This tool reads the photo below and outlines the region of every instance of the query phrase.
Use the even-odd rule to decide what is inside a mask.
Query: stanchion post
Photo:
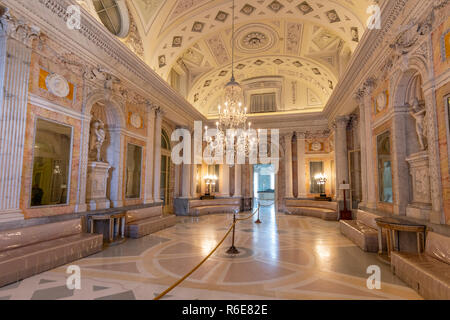
[[[238,254],[240,253],[238,249],[235,246],[235,236],[236,218],[236,213],[234,213],[233,216],[233,222],[232,239],[232,246],[228,249],[226,253],[229,254]]]
[[[254,222],[257,224],[261,224],[262,222],[260,219],[260,208],[261,206],[259,202],[258,204],[258,209],[257,207],[258,213],[258,217],[256,221]]]

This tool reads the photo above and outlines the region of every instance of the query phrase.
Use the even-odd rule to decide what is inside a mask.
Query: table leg
[[[416,234],[417,240],[417,248],[419,255],[422,251],[422,243],[420,237],[421,239],[421,232],[417,232]]]
[[[90,229],[90,233],[93,234],[94,232],[94,221],[92,217],[90,217],[89,220]]]
[[[121,234],[122,238],[125,238],[125,228],[126,220],[124,216],[122,219],[121,217]]]
[[[383,253],[382,238],[382,229],[380,226],[378,229],[378,244],[379,248],[378,253],[381,255]]]
[[[396,230],[392,230],[392,251],[396,251],[398,250],[397,245],[397,241]]]
[[[114,225],[113,220],[115,219],[110,218],[109,221],[109,241],[112,242],[113,242],[114,237],[113,236],[113,231],[114,233],[113,227],[113,223]]]
[[[114,235],[116,238],[119,234],[120,220],[119,218],[115,218],[114,221]]]
[[[392,238],[391,230],[389,229],[387,229],[387,245],[388,257],[390,257],[391,253],[391,248],[392,242],[391,244]]]

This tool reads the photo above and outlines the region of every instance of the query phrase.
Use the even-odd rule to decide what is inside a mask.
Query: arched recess
[[[394,214],[409,215],[411,211],[411,206],[423,209],[429,209],[430,201],[425,199],[418,204],[415,190],[416,181],[415,175],[411,163],[415,168],[417,164],[416,160],[419,155],[427,156],[427,142],[425,137],[428,133],[428,128],[424,119],[426,113],[420,113],[419,111],[425,112],[426,108],[422,86],[428,79],[428,70],[426,62],[418,56],[414,56],[409,59],[408,69],[403,68],[398,68],[391,79],[391,84],[392,100],[390,104],[394,111],[392,119],[392,166],[393,182],[394,204]],[[424,194],[429,194],[430,185],[428,181],[428,171],[427,176],[420,179],[423,184],[420,188],[428,191],[423,191]],[[424,217],[416,216],[416,218],[428,218]],[[414,106],[416,98],[418,103]]]
[[[86,101],[85,114],[87,115],[83,131],[84,150],[83,155],[83,162],[87,164],[91,158],[90,155],[90,128],[93,120],[99,120],[103,121],[105,126],[106,138],[102,148],[102,159],[107,162],[111,167],[107,183],[107,198],[110,200],[113,207],[119,207],[123,206],[123,169],[125,144],[125,140],[123,131],[126,125],[125,115],[122,107],[123,103],[123,98],[113,94],[109,99],[106,98],[104,90],[98,90],[90,94]],[[82,168],[86,172],[88,168]],[[86,177],[84,183],[87,184]],[[81,187],[83,182],[81,178]]]

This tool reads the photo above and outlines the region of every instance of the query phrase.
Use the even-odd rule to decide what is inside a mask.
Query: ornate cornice
[[[52,40],[64,45],[66,50],[74,52],[89,66],[97,66],[107,70],[117,78],[121,80],[121,85],[129,90],[134,91],[146,99],[158,104],[163,105],[170,115],[171,120],[177,123],[187,123],[200,119],[205,121],[205,117],[188,102],[143,61],[122,42],[109,32],[93,17],[82,8],[81,23],[80,30],[71,30],[65,26],[69,16],[65,8],[71,5],[77,5],[76,0],[3,0],[3,3],[32,23],[39,25],[44,33],[51,35]]]
[[[39,38],[40,33],[40,29],[36,26],[27,24],[27,23],[12,16],[11,15],[8,8],[0,5],[0,36],[6,36],[21,42],[30,48],[33,40]]]

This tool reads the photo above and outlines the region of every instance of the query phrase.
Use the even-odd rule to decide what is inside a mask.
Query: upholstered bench
[[[5,231],[0,232],[0,287],[26,278],[34,275],[60,266],[93,254],[102,250],[103,244],[103,236],[98,234],[88,234],[82,232],[81,219],[53,223]]]
[[[356,220],[340,220],[340,232],[344,235],[357,245],[363,250],[367,252],[378,252],[379,247],[378,242],[378,226],[374,220],[380,216],[364,211],[358,210],[357,213]],[[383,248],[386,249],[386,236],[383,232],[382,236],[382,240]]]
[[[425,252],[421,254],[400,252],[391,252],[391,268],[393,272],[426,299],[441,300],[450,300],[450,238],[433,232],[428,232],[426,239]]]
[[[227,198],[223,199],[203,200],[189,200],[189,216],[200,216],[208,214],[223,213],[231,213],[240,212],[241,208],[241,198]]]
[[[127,211],[126,218],[126,235],[131,238],[139,238],[156,232],[173,226],[176,224],[176,216],[172,215],[163,215],[161,206],[154,206],[156,207],[151,207]]]
[[[292,199],[286,199],[286,209],[287,213],[297,215],[301,215],[315,217],[320,218],[324,220],[338,220],[338,206],[337,202],[319,201],[310,200]]]

